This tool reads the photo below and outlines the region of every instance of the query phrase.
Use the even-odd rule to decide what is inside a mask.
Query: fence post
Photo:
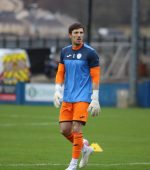
[[[143,38],[143,42],[142,45],[143,43],[142,50],[144,55],[147,54],[147,37],[145,35]]]

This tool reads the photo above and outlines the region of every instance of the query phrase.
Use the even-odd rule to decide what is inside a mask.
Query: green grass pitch
[[[28,106],[6,105],[0,105],[0,170],[65,170],[71,158],[71,144],[60,135],[59,130],[58,118],[59,110],[51,106]],[[100,117],[94,118],[90,117],[87,124],[83,129],[85,139],[86,137],[91,142],[97,142],[102,147],[104,151],[100,153],[95,153],[90,157],[89,164],[84,170],[150,170],[150,109],[134,108],[125,109],[109,108],[102,108],[103,112]]]

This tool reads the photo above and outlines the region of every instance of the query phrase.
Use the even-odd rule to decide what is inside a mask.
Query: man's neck
[[[79,50],[83,45],[83,43],[79,45],[72,45],[72,49],[75,50]]]

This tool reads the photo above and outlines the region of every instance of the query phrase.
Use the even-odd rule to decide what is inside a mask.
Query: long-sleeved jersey
[[[62,49],[60,59],[60,63],[61,67],[64,67],[64,88],[63,101],[68,102],[74,103],[75,102],[81,102],[79,101],[86,102],[91,102],[92,86],[92,79],[98,82],[99,82],[100,74],[98,73],[99,74],[95,73],[100,71],[99,62],[99,58],[95,50],[91,47],[85,44],[83,44],[83,45],[80,49],[76,50],[72,50],[72,45],[66,47]],[[56,80],[56,84],[57,82],[59,78],[57,78]]]

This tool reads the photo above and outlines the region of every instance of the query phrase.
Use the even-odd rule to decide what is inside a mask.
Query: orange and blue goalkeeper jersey
[[[90,74],[90,68],[99,66],[99,58],[95,50],[91,47],[86,44],[82,44],[84,45],[78,50],[74,50],[72,49],[72,45],[66,47],[62,49],[61,53],[60,62],[62,64],[64,64],[65,70],[64,90],[63,101],[68,102],[72,102],[70,103],[77,102],[91,102],[92,86],[92,82]]]

